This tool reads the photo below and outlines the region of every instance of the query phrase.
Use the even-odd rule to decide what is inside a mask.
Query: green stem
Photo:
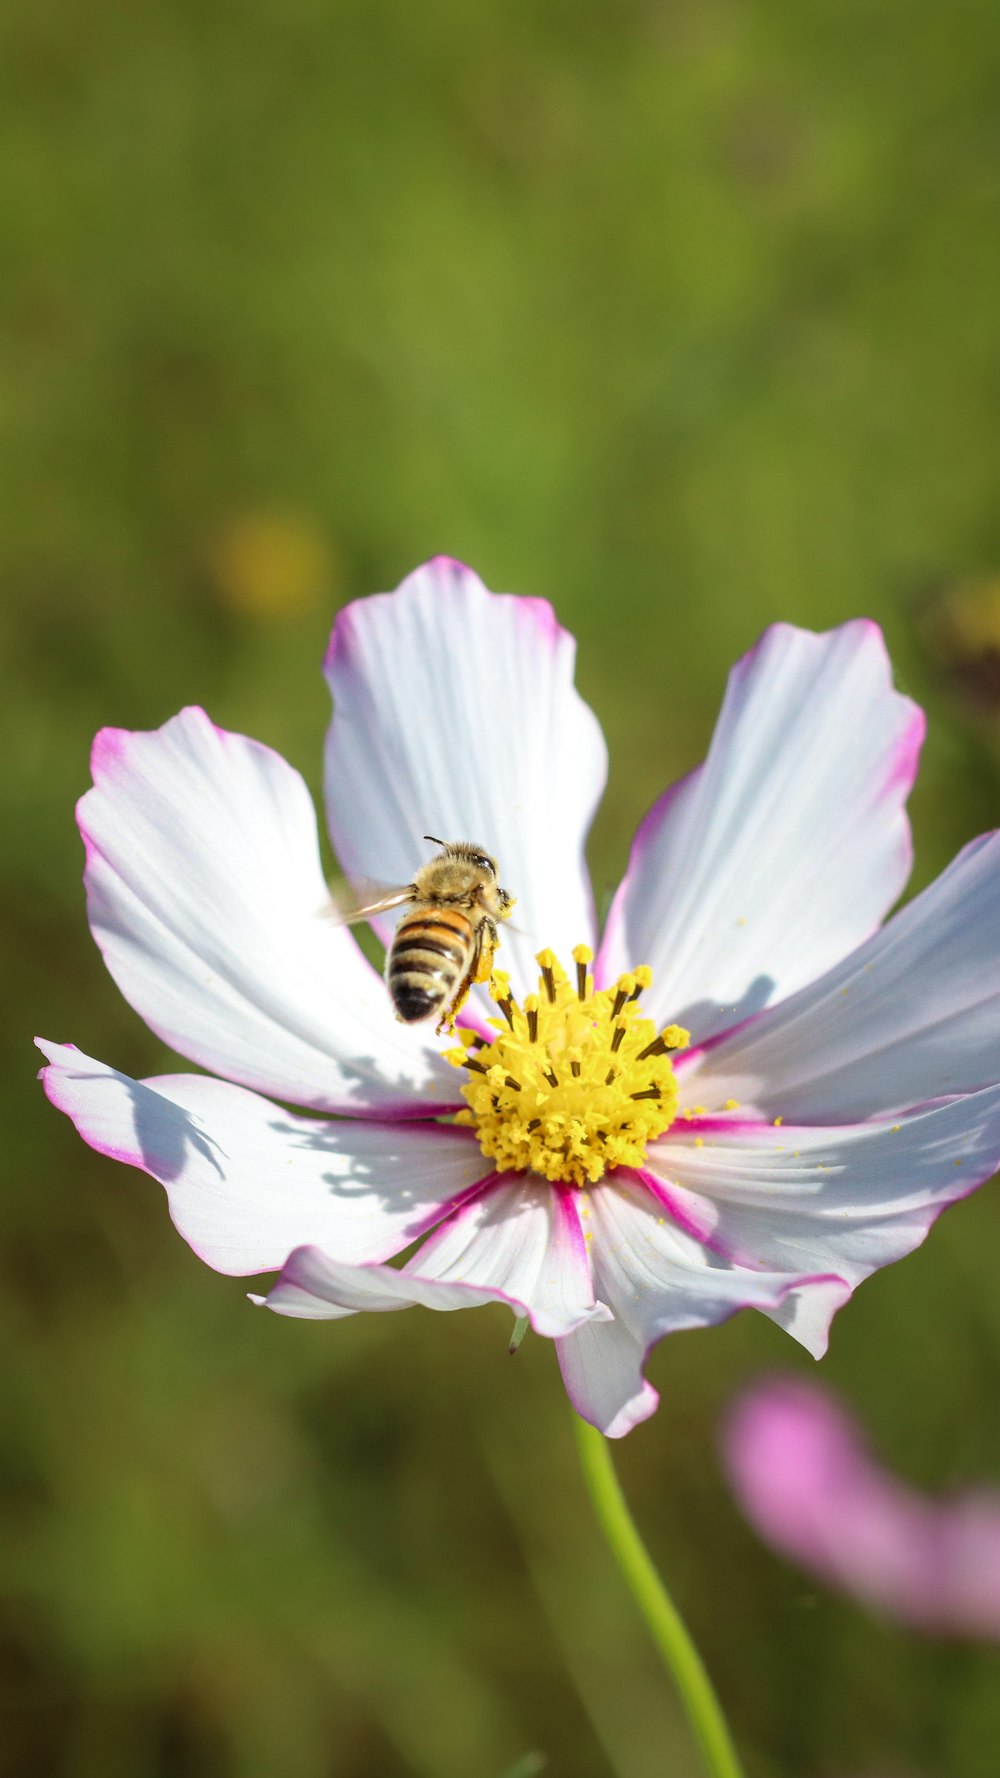
[[[602,1529],[680,1694],[692,1728],[712,1778],[742,1778],[742,1772],[719,1701],[698,1652],[641,1539],[620,1488],[611,1457],[609,1441],[591,1425],[574,1415],[577,1442],[586,1482]]]

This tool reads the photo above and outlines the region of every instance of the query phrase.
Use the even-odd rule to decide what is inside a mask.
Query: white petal
[[[668,1333],[719,1323],[744,1306],[776,1311],[792,1293],[817,1282],[810,1267],[806,1276],[730,1264],[672,1217],[644,1180],[622,1168],[587,1193],[582,1213],[588,1230],[595,1292],[614,1312],[614,1324],[584,1328],[559,1342],[560,1360],[566,1387],[578,1412],[610,1437],[620,1437],[654,1411],[659,1397],[641,1374],[650,1348]]]
[[[595,1302],[583,1239],[569,1193],[529,1179],[501,1179],[459,1209],[402,1268],[346,1265],[313,1247],[294,1253],[265,1301],[275,1312],[305,1318],[334,1319],[363,1310],[388,1311],[419,1304],[433,1309],[452,1310],[500,1300],[520,1315],[528,1315],[536,1332],[554,1338],[590,1320],[610,1318],[605,1305]]]
[[[241,1088],[203,1076],[178,1075],[137,1082],[65,1045],[38,1043],[51,1064],[41,1075],[50,1101],[71,1118],[83,1139],[96,1150],[145,1171],[166,1187],[173,1222],[201,1259],[222,1273],[245,1274],[277,1269],[300,1244],[318,1241],[350,1262],[381,1260],[399,1252],[463,1200],[489,1167],[468,1132],[431,1123],[339,1121],[300,1118]]]
[[[939,1213],[990,1177],[1000,1164],[1000,1087],[993,1088],[888,1122],[833,1128],[742,1124],[727,1128],[721,1119],[700,1124],[703,1147],[675,1131],[649,1149],[650,1167],[671,1184],[665,1189],[671,1212],[730,1264],[802,1275],[806,1272],[838,1276],[850,1290],[877,1269],[906,1255],[922,1242]],[[839,1304],[835,1290],[819,1298],[809,1289],[793,1323],[782,1311],[774,1315],[818,1357],[826,1348],[830,1317]]]
[[[565,1388],[575,1411],[609,1437],[620,1438],[654,1413],[659,1403],[659,1393],[642,1377],[645,1352],[641,1344],[622,1320],[615,1319],[609,1324],[582,1327],[558,1342],[558,1358]]]
[[[280,756],[256,742],[215,728],[203,711],[189,708],[150,734],[105,730],[96,739],[93,757],[94,788],[80,801],[79,818],[87,849],[88,910],[94,935],[122,992],[155,1032],[193,1061],[251,1087],[318,1109],[416,1115],[457,1103],[452,1073],[427,1040],[396,1023],[386,990],[348,932],[322,917],[328,893],[320,865],[315,813],[303,780]]]
[[[889,665],[878,627],[861,619],[820,635],[777,623],[733,670],[707,761],[656,803],[637,833],[627,872],[612,908],[598,966],[600,980],[643,962],[654,970],[654,986],[646,998],[652,1017],[680,1021],[701,1041],[813,980],[867,937],[899,896],[910,870],[911,850],[904,805],[915,771],[924,718],[915,705],[892,690]]]
[[[861,948],[822,979],[711,1049],[684,1080],[686,1095],[716,1109],[730,1097],[769,1116],[844,1123],[928,1099],[973,1091],[1000,1079],[1000,835],[993,834],[971,844],[937,880]]]
[[[357,601],[338,615],[325,666],[336,706],[325,753],[330,829],[340,862],[348,875],[404,884],[433,852],[421,835],[476,840],[499,859],[501,883],[518,898],[511,924],[503,930],[500,961],[521,991],[536,984],[536,950],[550,945],[566,958],[574,944],[594,941],[594,916],[582,847],[606,776],[606,748],[596,719],[572,686],[575,645],[543,600],[490,594],[471,570],[440,556],[408,578],[396,592]],[[382,937],[391,935],[392,923],[381,923]]]
[[[502,1288],[507,1298],[524,1304],[536,1332],[554,1338],[587,1321],[612,1319],[605,1305],[596,1303],[585,1241],[579,1218],[575,1192],[529,1176],[509,1176],[498,1181],[436,1228],[405,1269],[422,1277]]]

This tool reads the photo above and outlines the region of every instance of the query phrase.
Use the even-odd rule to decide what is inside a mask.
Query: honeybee
[[[424,838],[442,849],[436,857],[416,871],[411,884],[384,890],[375,898],[358,905],[333,902],[332,917],[339,923],[356,923],[409,903],[409,910],[400,920],[387,954],[385,976],[398,1021],[410,1024],[438,1015],[437,1033],[451,1027],[473,984],[488,980],[499,941],[498,923],[508,918],[515,900],[498,882],[497,862],[479,845],[466,841],[446,842],[426,834]]]

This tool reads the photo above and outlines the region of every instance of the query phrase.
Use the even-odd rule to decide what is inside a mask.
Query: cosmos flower
[[[776,623],[733,671],[707,761],[666,792],[642,822],[600,940],[584,857],[584,841],[606,776],[601,728],[573,687],[574,644],[542,600],[490,594],[467,568],[439,557],[396,591],[350,604],[337,618],[325,666],[335,705],[326,747],[326,817],[346,875],[404,884],[427,855],[421,834],[476,840],[495,854],[518,907],[504,931],[492,1001],[478,988],[464,1012],[462,1040],[395,1022],[385,986],[348,929],[330,923],[313,806],[300,776],[279,755],[187,709],[153,733],[102,730],[93,749],[94,786],[79,804],[91,928],[121,992],[163,1040],[211,1075],[182,1073],[136,1082],[71,1047],[44,1043],[46,1091],[91,1146],[160,1180],[179,1231],[206,1263],[230,1275],[281,1270],[266,1305],[280,1314],[320,1318],[419,1304],[449,1310],[499,1299],[552,1339],[576,1410],[612,1437],[622,1435],[657,1406],[643,1363],[660,1337],[756,1307],[821,1356],[832,1316],[866,1275],[917,1247],[940,1210],[990,1176],[1000,1157],[1000,837],[974,841],[937,882],[879,930],[910,872],[905,804],[923,735],[921,712],[894,689],[880,631],[862,620],[821,635]]]
[[[796,1379],[776,1378],[751,1387],[735,1404],[724,1427],[723,1448],[733,1492],[750,1522],[767,1543],[829,1585],[837,1587],[877,1611],[919,1629],[1000,1639],[1000,1493],[981,1491],[939,1501],[927,1500],[880,1466],[869,1453],[854,1421],[825,1391]]]

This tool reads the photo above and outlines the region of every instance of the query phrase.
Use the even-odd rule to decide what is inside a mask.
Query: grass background
[[[284,751],[316,788],[327,707],[317,667],[334,610],[440,550],[469,559],[493,586],[547,595],[581,640],[579,679],[610,737],[613,778],[591,845],[596,881],[613,884],[651,797],[703,754],[729,663],[776,616],[820,627],[863,612],[885,624],[902,686],[928,705],[932,726],[914,810],[920,883],[998,815],[1000,271],[1000,24],[989,2],[730,0],[479,0],[152,0],[135,8],[56,0],[0,18],[4,352],[0,410],[5,997],[3,1289],[0,1772],[56,1778],[500,1778],[531,1749],[564,1778],[695,1778],[690,1743],[585,1508],[552,1351],[531,1339],[511,1364],[504,1315],[367,1317],[330,1329],[276,1323],[246,1307],[242,1285],[204,1270],[171,1231],[157,1187],[87,1152],[31,1085],[35,1028],[141,1074],[168,1059],[115,992],[86,933],[73,809],[98,725],[155,726],[186,701]],[[715,1455],[716,1416],[743,1378],[812,1361],[750,1313],[715,1331],[675,1337],[651,1361],[664,1406],[619,1452],[626,1489],[717,1676],[752,1778],[995,1778],[1000,1718],[995,1652],[910,1638],[828,1598],[759,1548],[726,1497]],[[1000,1476],[1000,1202],[993,1186],[945,1218],[924,1250],[865,1286],[838,1322],[824,1374],[863,1413],[892,1464],[933,1490]]]

